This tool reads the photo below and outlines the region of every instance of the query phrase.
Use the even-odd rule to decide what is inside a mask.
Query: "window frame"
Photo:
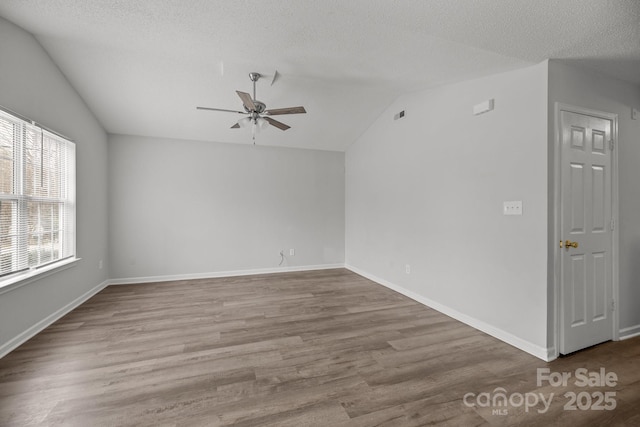
[[[9,201],[13,202],[9,221],[4,223],[7,231],[1,238],[9,238],[14,235],[15,242],[8,244],[9,257],[18,257],[9,261],[10,269],[0,274],[0,294],[72,266],[79,260],[77,256],[76,189],[76,145],[74,141],[10,110],[0,106],[0,118],[14,126],[13,136],[9,136],[13,158],[10,184],[0,191],[0,202]],[[40,149],[29,147],[29,136],[40,138]],[[40,187],[36,188],[34,183],[31,183],[32,190],[28,190],[28,178],[33,181],[40,180]],[[41,237],[47,235],[52,239],[49,245],[42,244]],[[28,159],[28,149],[40,156]],[[52,259],[42,263],[42,255],[49,255]],[[48,217],[41,214],[43,208],[50,210]],[[35,246],[29,243],[29,238],[39,240]],[[28,210],[34,208],[38,209],[36,217]],[[30,256],[35,254],[38,260],[34,264]],[[47,229],[42,228],[43,223],[50,225]],[[41,165],[34,164],[34,159],[39,160]]]

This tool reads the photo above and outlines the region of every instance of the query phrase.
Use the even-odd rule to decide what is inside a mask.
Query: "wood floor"
[[[640,425],[640,339],[607,343],[549,363],[540,360],[344,269],[321,271],[109,287],[0,361],[0,426],[161,426],[395,426],[448,425],[452,426],[509,425],[567,426]],[[591,374],[603,368],[619,377],[615,386],[581,387],[575,384],[575,370],[583,367]],[[548,368],[550,374],[572,373],[566,386],[537,385],[537,368]],[[577,393],[580,409],[566,410],[567,392]],[[609,392],[607,403],[615,410],[597,409],[598,392]],[[552,401],[547,410],[541,400],[535,405],[534,397]]]

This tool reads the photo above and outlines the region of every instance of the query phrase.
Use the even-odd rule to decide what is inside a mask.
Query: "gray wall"
[[[131,279],[209,276],[227,272],[247,272],[280,268],[280,249],[286,249],[283,268],[344,264],[344,153],[216,143],[111,135],[109,139],[110,229],[111,277],[115,279]],[[295,256],[288,255],[291,248],[295,248]]]
[[[40,279],[0,295],[0,353],[15,340],[32,327],[107,280],[107,248],[108,232],[107,209],[107,136],[99,123],[67,80],[33,36],[8,21],[0,19],[0,104],[71,138],[76,142],[77,174],[77,254],[83,259],[72,268]],[[100,259],[106,264],[101,271],[98,266]]]
[[[553,147],[554,105],[559,102],[579,107],[617,114],[619,129],[619,186],[620,214],[619,233],[620,237],[619,252],[619,293],[620,327],[622,336],[640,332],[640,166],[640,120],[631,120],[631,108],[640,109],[640,87],[556,60],[550,60],[549,65],[549,97],[550,147]]]
[[[465,320],[544,358],[547,347],[547,62],[532,67],[403,96],[394,103],[346,153],[346,264],[351,267],[399,287],[462,316]],[[523,200],[524,216],[502,216],[503,201]],[[495,110],[479,116],[472,116],[473,105],[495,97]],[[406,109],[406,118],[394,121],[393,114]],[[411,265],[410,275],[405,272],[405,264]]]

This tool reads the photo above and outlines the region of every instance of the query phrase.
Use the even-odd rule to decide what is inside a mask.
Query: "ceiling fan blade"
[[[285,131],[291,127],[283,123],[273,119],[269,117],[262,117],[268,122],[275,127],[276,127],[284,131]]]
[[[273,85],[280,76],[277,70],[275,70],[274,73],[271,83],[271,86],[273,86]]]
[[[240,127],[239,123],[235,123],[231,128],[232,129],[236,129],[240,128]]]
[[[252,99],[250,94],[243,92],[239,91],[235,91],[241,99],[243,103],[244,106],[250,111],[255,111],[256,107]]]
[[[264,113],[270,115],[275,115],[296,114],[302,114],[307,112],[303,106],[299,106],[297,107],[290,107],[286,108],[270,109],[265,111]]]
[[[205,107],[196,107],[197,109],[202,110],[218,111],[225,112],[237,113],[242,114],[246,114],[246,112],[237,111],[235,110],[224,109]]]

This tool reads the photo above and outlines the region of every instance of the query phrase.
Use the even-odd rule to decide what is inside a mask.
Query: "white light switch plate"
[[[506,215],[522,215],[522,201],[505,201],[503,204],[503,214]]]

